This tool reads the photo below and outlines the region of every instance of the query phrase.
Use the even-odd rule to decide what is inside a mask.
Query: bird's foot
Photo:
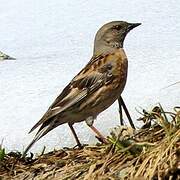
[[[74,149],[78,148],[76,149],[82,149],[86,146],[88,145],[86,144],[77,144],[72,148]]]
[[[95,136],[101,143],[108,144],[109,141],[106,139],[108,138]]]

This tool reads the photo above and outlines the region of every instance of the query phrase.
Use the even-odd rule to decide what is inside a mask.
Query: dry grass
[[[34,159],[31,157],[22,159],[20,153],[14,153],[6,154],[4,158],[0,163],[0,179],[55,179],[59,180],[78,179],[92,180],[99,179],[110,179],[114,180],[119,179],[135,179],[139,180],[158,179],[180,179],[180,108],[175,108],[173,112],[164,112],[161,106],[155,108],[150,112],[143,111],[142,117],[138,120],[144,121],[144,126],[138,130],[134,130],[125,126],[121,127],[117,127],[113,130],[108,138],[110,143],[107,145],[102,144],[91,146],[86,146],[82,149],[63,149],[44,154]]]

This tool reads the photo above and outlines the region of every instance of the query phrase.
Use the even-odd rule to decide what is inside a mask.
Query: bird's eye
[[[120,30],[122,27],[120,25],[116,25],[115,28],[116,30]]]

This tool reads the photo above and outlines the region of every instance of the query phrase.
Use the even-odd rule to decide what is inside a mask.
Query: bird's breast
[[[124,88],[126,81],[127,77],[128,63],[127,57],[123,49],[121,49],[123,48],[119,49],[115,52],[113,54],[109,55],[107,61],[108,61],[112,64],[112,68],[111,72],[114,77],[114,79],[110,87],[115,88],[116,88],[120,86],[120,88]]]

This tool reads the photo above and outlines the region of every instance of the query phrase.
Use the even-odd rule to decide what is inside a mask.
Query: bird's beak
[[[142,24],[140,23],[129,23],[128,27],[128,31],[129,31]]]

